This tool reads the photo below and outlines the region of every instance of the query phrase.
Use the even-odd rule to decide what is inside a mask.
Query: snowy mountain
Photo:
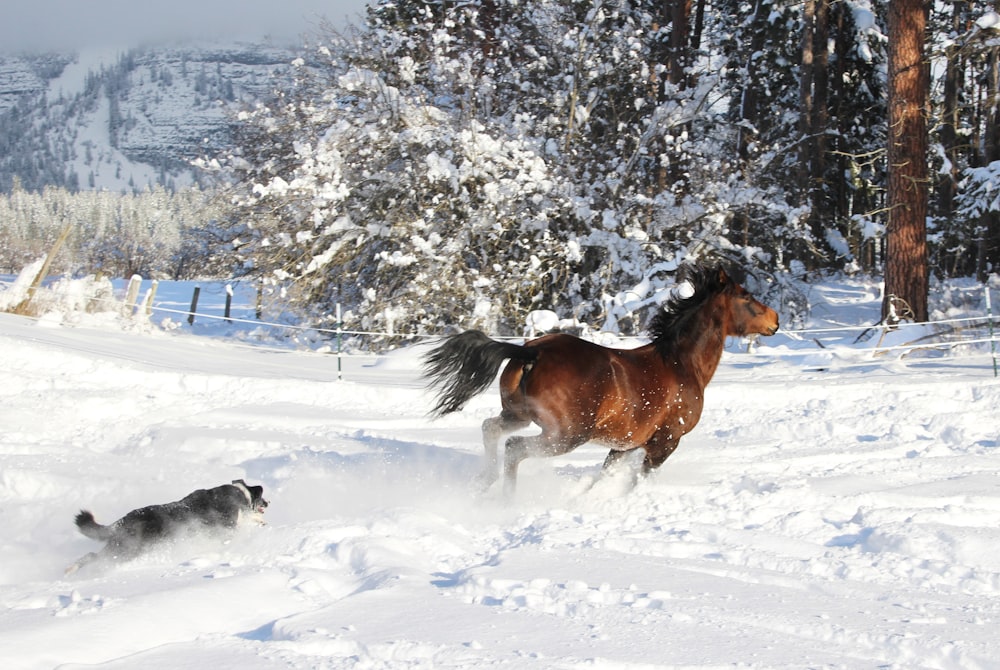
[[[192,45],[124,50],[94,50],[74,54],[0,55],[0,191],[10,191],[16,174],[25,188],[33,190],[49,185],[88,189],[130,190],[155,184],[182,185],[194,180],[189,160],[226,145],[230,134],[230,113],[239,107],[267,97],[286,73],[295,55],[293,48],[246,43],[226,45]]]

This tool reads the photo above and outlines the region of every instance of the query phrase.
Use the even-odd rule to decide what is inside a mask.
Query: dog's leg
[[[99,554],[95,552],[90,552],[79,559],[74,563],[67,567],[64,572],[65,577],[76,573],[83,567],[100,558]]]

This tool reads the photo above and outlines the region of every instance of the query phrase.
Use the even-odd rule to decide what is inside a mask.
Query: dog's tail
[[[97,523],[92,513],[86,510],[82,510],[75,518],[75,523],[81,533],[87,537],[96,540],[105,541],[111,538],[111,532],[108,527]]]

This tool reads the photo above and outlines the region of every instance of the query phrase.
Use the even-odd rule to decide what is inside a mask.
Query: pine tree
[[[916,321],[926,321],[928,316],[928,275],[926,229],[928,198],[927,136],[926,116],[929,86],[929,71],[924,51],[928,6],[921,0],[889,0],[888,28],[889,48],[888,93],[889,108],[888,127],[888,197],[889,219],[886,238],[885,292],[882,310],[883,320],[891,321],[904,307]]]

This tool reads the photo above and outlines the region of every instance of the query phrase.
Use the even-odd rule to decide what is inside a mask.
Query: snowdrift
[[[253,347],[210,335],[209,324],[137,331],[94,323],[0,315],[0,653],[7,667],[428,668],[995,668],[1000,657],[1000,481],[997,477],[1000,392],[987,345],[924,355],[872,355],[875,343],[823,349],[795,334],[762,340],[753,353],[734,342],[708,390],[703,420],[659,471],[629,491],[624,480],[597,477],[606,450],[588,445],[561,459],[525,461],[514,500],[469,488],[481,456],[479,425],[498,405],[493,392],[476,398],[464,411],[433,422],[426,417],[432,402],[418,376],[419,344],[382,358],[344,358],[341,381],[331,354]],[[228,541],[207,538],[170,545],[111,570],[83,570],[67,579],[62,569],[97,545],[75,532],[71,518],[83,506],[108,521],[138,506],[168,500],[237,478],[266,486],[268,526],[242,529]],[[878,292],[858,283],[816,289],[825,323],[869,323]]]

